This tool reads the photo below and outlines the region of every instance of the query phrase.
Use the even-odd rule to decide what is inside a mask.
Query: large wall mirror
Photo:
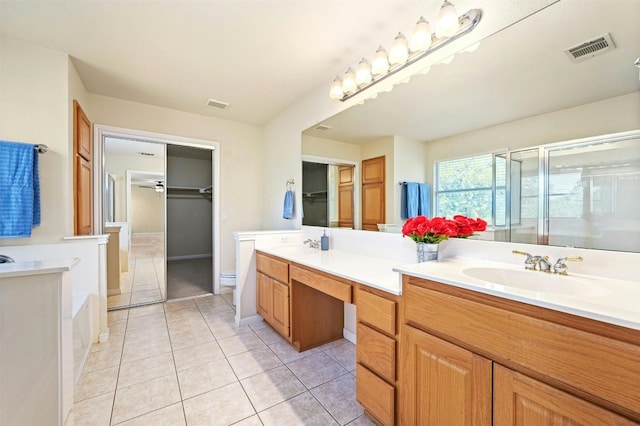
[[[492,239],[630,251],[640,251],[640,235],[626,233],[624,247],[594,237],[604,229],[640,229],[640,205],[628,200],[637,200],[640,182],[640,140],[629,131],[640,129],[640,83],[634,62],[640,53],[640,28],[634,20],[640,13],[640,3],[628,0],[599,0],[587,1],[561,0],[483,40],[471,51],[457,53],[443,63],[432,66],[428,73],[413,76],[408,84],[397,85],[392,91],[348,109],[304,131],[302,137],[302,156],[319,156],[358,162],[381,155],[386,157],[386,222],[388,229],[397,231],[404,220],[400,215],[401,181],[427,182],[432,188],[432,212],[439,214],[435,166],[442,161],[488,155],[488,163],[484,163],[495,198],[489,197],[484,209],[494,221],[497,207],[502,220],[494,223],[496,232],[486,235]],[[580,61],[572,61],[564,50],[604,36],[609,48],[597,55],[587,55]],[[559,142],[580,140],[579,147],[548,149]],[[503,167],[503,188],[492,171],[501,160]],[[607,134],[618,134],[611,137],[588,139]],[[353,197],[356,208],[361,202],[358,197]],[[512,179],[504,179],[507,167]],[[619,132],[627,132],[621,142]],[[540,162],[548,167],[542,173]]]

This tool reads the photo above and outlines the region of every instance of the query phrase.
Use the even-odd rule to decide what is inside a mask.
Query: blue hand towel
[[[38,154],[33,144],[0,141],[0,238],[30,237],[32,227],[40,224],[40,194],[38,168]]]
[[[405,213],[407,217],[402,217],[405,219],[417,216],[419,213],[419,195],[418,184],[413,182],[406,182],[403,186],[403,192],[405,192],[405,199],[403,210],[401,213]],[[406,207],[406,212],[404,209]]]
[[[430,217],[430,185],[426,183],[418,183],[419,190],[418,188],[419,196],[419,214],[425,216]]]
[[[283,212],[283,218],[287,219],[291,219],[293,218],[294,208],[294,194],[292,190],[287,190],[285,194]]]

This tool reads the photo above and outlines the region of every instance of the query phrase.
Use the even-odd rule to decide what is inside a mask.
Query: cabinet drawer
[[[382,334],[363,324],[357,324],[357,343],[356,347],[357,355],[357,362],[362,364],[389,382],[394,384],[396,376],[396,341]]]
[[[260,253],[257,253],[256,258],[256,264],[257,270],[262,272],[267,275],[283,283],[288,283],[289,279],[289,264],[285,261],[270,257]]]
[[[387,333],[391,336],[395,336],[396,332],[396,302],[384,298],[359,289],[356,300],[358,321],[367,324]]]
[[[383,425],[394,425],[395,397],[395,388],[384,381],[371,372],[364,366],[357,364],[356,371],[356,393],[358,402],[363,405],[366,411],[370,414]]]
[[[295,266],[291,266],[291,279],[313,288],[319,291],[342,301],[350,303],[352,302],[352,289],[351,285],[337,280],[328,276],[312,271]]]

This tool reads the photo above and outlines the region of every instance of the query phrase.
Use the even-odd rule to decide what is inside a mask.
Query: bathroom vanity
[[[637,307],[638,283],[614,279],[601,281],[584,276],[566,279],[566,288],[560,288],[556,277],[536,271],[523,271],[523,267],[479,260],[455,259],[432,263],[401,266],[397,262],[336,251],[322,253],[305,248],[281,247],[257,253],[258,308],[261,315],[299,350],[305,350],[342,337],[343,300],[356,305],[357,346],[356,397],[370,416],[383,425],[422,425],[457,424],[480,425],[547,424],[565,423],[621,425],[640,424],[640,317]],[[505,277],[518,277],[520,287],[510,287],[465,275],[464,271],[494,272],[506,267]],[[539,282],[539,292],[527,287]],[[545,279],[549,279],[555,288],[545,287]]]

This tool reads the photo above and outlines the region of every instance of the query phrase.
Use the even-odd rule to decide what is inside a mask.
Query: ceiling
[[[205,1],[185,0],[108,0],[104,1],[84,0],[0,0],[0,32],[4,36],[69,54],[87,91],[91,93],[241,122],[262,125],[305,94],[330,81],[349,64],[363,56],[372,54],[379,43],[394,36],[398,28],[405,26],[408,20],[415,22],[427,5],[439,6],[441,0],[210,0]],[[230,103],[229,109],[221,110],[206,106],[208,99]]]
[[[362,143],[385,136],[398,135],[424,141],[433,140],[494,125],[640,91],[639,69],[633,63],[640,55],[640,0],[562,0],[482,40],[476,52],[455,54],[451,63],[433,65],[427,75],[415,75],[408,84],[397,85],[390,93],[382,93],[374,100],[344,111],[320,123],[332,128],[328,130],[308,129],[304,134],[353,143]],[[564,50],[600,36],[609,32],[617,48],[576,64],[570,60]]]
[[[435,17],[442,0],[147,0],[39,0],[0,0],[0,33],[4,36],[69,54],[88,92],[96,94],[262,126],[297,99],[326,86],[347,67],[356,65],[360,57],[370,58],[379,44],[388,47],[397,30],[410,31],[418,16]],[[415,76],[411,82],[326,121],[335,128],[317,136],[359,142],[390,133],[427,140],[639,90],[637,70],[632,63],[640,54],[640,0],[564,0],[545,8],[556,0],[456,0],[459,14],[474,6],[483,9],[483,20],[473,34],[487,36],[475,53],[456,54],[452,64],[432,66],[430,74]],[[572,64],[561,50],[610,31],[618,49],[581,64]],[[225,111],[206,106],[208,98],[231,104]],[[520,18],[514,10],[543,10],[512,26]]]

